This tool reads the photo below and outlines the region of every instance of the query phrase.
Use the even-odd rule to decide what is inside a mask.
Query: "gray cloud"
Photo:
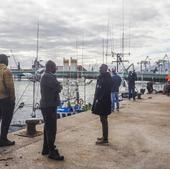
[[[9,54],[11,49],[14,51],[15,55],[29,66],[36,54],[36,43],[37,25],[38,19],[40,24],[39,41],[39,48],[40,58],[46,60],[50,58],[56,59],[58,63],[61,63],[63,57],[76,57],[77,50],[80,55],[81,53],[82,43],[84,40],[84,57],[87,63],[96,62],[95,60],[102,61],[102,40],[105,39],[105,43],[109,39],[108,45],[109,51],[114,47],[114,51],[121,51],[122,23],[122,3],[118,0],[85,0],[87,1],[79,0],[64,0],[60,1],[48,0],[35,0],[37,1],[29,0],[7,0],[1,3],[0,12],[0,52]],[[170,3],[159,0],[147,0],[141,1],[137,0],[125,1],[124,20],[125,42],[125,51],[131,50],[131,59],[135,61],[136,56],[144,56],[148,54],[153,55],[162,55],[164,52],[169,53],[169,39],[170,35],[169,31],[170,27],[170,18],[169,11]],[[76,50],[76,41],[79,49]]]

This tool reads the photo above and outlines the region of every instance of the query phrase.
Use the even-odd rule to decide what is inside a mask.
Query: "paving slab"
[[[101,146],[95,145],[96,138],[101,136],[101,125],[98,116],[92,115],[90,111],[63,118],[58,120],[58,132],[56,138],[56,144],[61,154],[65,155],[65,161],[62,162],[49,159],[45,156],[41,156],[41,152],[43,137],[42,135],[34,138],[21,137],[16,135],[19,131],[10,134],[10,138],[16,141],[16,146],[10,147],[0,148],[0,169],[170,169],[170,97],[159,94],[145,95],[142,100],[132,101],[128,101],[128,100],[121,102],[121,107],[119,112],[112,113],[109,117],[109,139],[110,143],[109,146]],[[42,131],[43,125],[38,125],[37,130]]]

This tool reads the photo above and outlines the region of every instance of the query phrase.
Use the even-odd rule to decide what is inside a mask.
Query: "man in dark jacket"
[[[96,144],[108,144],[108,115],[111,114],[111,91],[113,84],[113,82],[110,73],[108,72],[107,71],[108,68],[107,65],[103,64],[100,67],[100,74],[98,77],[96,87],[93,104],[92,109],[92,113],[100,116],[100,120],[102,124],[103,137],[97,139]]]
[[[44,121],[44,141],[43,146],[42,155],[48,155],[49,158],[56,160],[64,160],[64,156],[61,156],[58,151],[59,150],[55,149],[56,146],[54,145],[56,133],[56,121],[57,123],[56,112],[57,106],[61,105],[60,104],[60,100],[59,93],[61,92],[62,88],[60,84],[57,80],[55,74],[56,70],[56,66],[54,62],[49,60],[46,64],[46,70],[44,74],[41,79],[40,85],[41,89],[41,95],[40,106],[42,113]]]
[[[114,113],[115,107],[115,102],[116,104],[116,110],[119,111],[119,88],[121,84],[121,77],[116,73],[116,69],[112,69],[112,74],[113,84],[111,97],[112,99],[112,110]]]
[[[132,72],[133,71],[129,71],[128,78],[128,85],[129,97],[129,101],[132,97],[134,101],[135,99],[135,81],[137,80],[137,76],[135,70]]]
[[[7,68],[8,64],[8,58],[6,55],[2,54],[0,54],[0,111],[1,127],[0,146],[0,147],[5,146],[10,146],[15,144],[15,141],[12,141],[8,140],[7,136],[9,128],[13,115],[13,113],[15,105],[15,95],[14,84],[12,75],[11,71]]]

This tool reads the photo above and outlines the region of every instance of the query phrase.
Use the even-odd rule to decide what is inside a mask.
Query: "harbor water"
[[[31,118],[31,116],[33,112],[33,82],[32,82],[28,80],[23,80],[19,81],[15,80],[14,85],[15,83],[16,99],[16,106],[13,118],[10,129],[11,131],[15,130],[25,124],[25,120]],[[81,100],[85,100],[86,103],[91,103],[92,105],[94,93],[95,92],[96,80],[94,80],[90,82],[92,83],[87,83],[85,87],[83,84],[79,85],[79,95]],[[75,86],[70,83],[72,85],[64,85],[61,94],[60,93],[61,100],[68,98],[68,94],[70,98],[73,98],[73,102],[76,95],[75,90]],[[40,91],[39,82],[37,82],[36,87],[35,99],[35,103],[39,104],[40,98]],[[148,82],[142,82],[138,81],[140,82],[136,82],[136,90],[138,90],[138,91],[142,88],[146,89],[146,83]],[[158,91],[163,89],[163,85],[159,83],[155,83],[154,85],[154,89],[158,90]],[[40,110],[36,110],[36,117],[38,118],[42,118],[42,116]],[[120,90],[120,92],[127,92],[127,87],[121,87]],[[24,107],[20,109],[17,109],[18,107],[21,102],[25,103],[24,104]],[[61,82],[62,80],[61,78],[61,80],[59,79]]]
[[[19,81],[15,80],[14,85],[15,83],[16,101],[16,106],[12,122],[12,124],[24,124],[26,119],[30,118],[32,113],[33,113],[33,82],[27,80],[23,80]],[[96,82],[96,80],[93,80],[90,84],[86,84],[85,88],[83,85],[80,85],[79,88],[79,95],[81,100],[85,100],[86,103],[92,103],[93,99]],[[64,88],[60,94],[61,100],[64,100],[68,98],[68,96],[73,99],[70,100],[74,101],[76,99],[74,99],[76,95],[75,91],[75,87],[72,83],[69,87],[68,85],[62,87]],[[39,82],[37,82],[36,87],[35,99],[35,103],[39,104],[40,98],[40,91]],[[36,117],[38,118],[42,118],[40,110],[36,110]],[[21,102],[24,102],[24,107],[20,109],[17,110],[18,107]]]

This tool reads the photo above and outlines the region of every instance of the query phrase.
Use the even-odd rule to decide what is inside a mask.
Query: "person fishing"
[[[132,71],[129,71],[128,78],[128,95],[129,101],[132,97],[135,102],[135,82],[137,79],[137,75],[134,69],[132,73]]]
[[[46,68],[45,72],[42,77],[40,83],[41,95],[40,104],[40,108],[43,116],[44,122],[44,140],[43,144],[42,155],[48,155],[48,159],[49,158],[56,160],[60,160],[60,161],[64,160],[64,156],[60,155],[58,150],[54,144],[56,136],[56,127],[57,121],[56,110],[58,105],[59,107],[60,103],[60,98],[59,93],[61,92],[62,88],[62,87],[58,81],[57,80],[55,75],[56,71],[56,65],[53,61],[49,60],[46,64]]]
[[[10,141],[7,137],[9,128],[13,115],[15,104],[15,92],[13,79],[11,71],[7,68],[8,64],[8,57],[4,54],[0,54],[0,110],[1,128],[0,143],[0,147],[6,146],[10,146],[15,144],[15,141]]]
[[[108,115],[112,114],[111,113],[111,92],[113,84],[113,81],[111,76],[109,72],[107,72],[108,68],[109,67],[105,64],[102,64],[100,67],[100,74],[97,79],[97,82],[95,91],[93,104],[92,109],[92,113],[100,116],[100,120],[102,125],[102,129],[103,135],[101,138],[97,138],[96,144],[99,145],[103,144],[107,144],[109,143],[108,138]]]

